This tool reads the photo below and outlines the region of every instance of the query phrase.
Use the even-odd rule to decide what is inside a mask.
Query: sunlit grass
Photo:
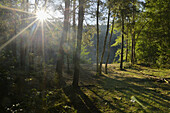
[[[94,85],[97,87],[87,88],[82,88],[86,95],[90,96],[89,97],[100,110],[100,111],[105,112],[111,113],[118,112],[127,112],[125,113],[134,112],[148,112],[148,113],[152,112],[156,112],[160,113],[163,112],[168,113],[168,104],[169,106],[168,97],[169,92],[168,88],[169,84],[165,83],[161,83],[153,81],[146,76],[140,73],[140,71],[135,68],[129,68],[124,71],[119,70],[115,69],[111,66],[110,65],[111,70],[108,74],[104,74],[105,77],[101,76],[102,77],[98,76],[96,79],[99,83]],[[161,73],[166,73],[168,72],[161,69],[157,70],[146,67],[140,67],[142,71],[146,72],[151,69],[151,73],[156,71],[159,76],[160,74]],[[137,102],[136,101],[132,102],[131,99],[132,95],[133,96],[139,101]],[[144,108],[138,103],[139,102],[144,106],[146,106]]]

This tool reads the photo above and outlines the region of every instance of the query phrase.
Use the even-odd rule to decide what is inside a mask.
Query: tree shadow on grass
[[[118,108],[111,104],[111,101],[109,101],[105,99],[101,96],[98,94],[93,90],[89,87],[86,88],[91,91],[104,102],[108,104],[111,109],[115,110],[115,109],[119,112],[124,113],[124,111]]]
[[[84,94],[82,90],[79,88],[75,89],[71,86],[66,86],[68,87],[63,88],[63,90],[65,94],[70,100],[72,104],[77,111],[79,113],[101,113],[100,109],[99,111],[98,109],[88,97],[88,96]]]
[[[138,99],[147,106],[150,106],[149,110],[154,111],[164,112],[164,111],[154,104],[153,103],[153,102],[160,105],[158,106],[161,106],[167,109],[168,109],[170,98],[169,96],[165,95],[155,91],[155,89],[153,90],[147,88],[143,86],[141,86],[141,83],[146,82],[147,82],[152,85],[148,86],[152,88],[157,88],[158,86],[159,85],[155,84],[150,80],[146,78],[146,79],[135,78],[131,77],[127,77],[125,76],[121,77],[117,76],[116,78],[112,78],[102,75],[103,76],[99,76],[98,82],[101,88],[107,91],[112,92],[113,90],[119,92],[123,95],[124,95],[127,100],[130,100],[131,96],[136,96],[141,98]],[[151,102],[147,102],[148,99]],[[168,83],[167,86],[169,86]],[[122,107],[125,105],[121,104],[123,105]],[[152,102],[152,106],[151,104]]]
[[[161,90],[166,90],[167,92],[169,88],[169,84],[163,84],[157,83],[150,79],[142,77],[142,78],[133,77],[125,74],[120,73],[114,72],[114,70],[109,71],[110,74],[106,75],[102,75],[96,76],[90,71],[86,71],[88,70],[82,68],[82,70],[80,70],[84,73],[80,75],[83,76],[82,81],[87,86],[89,85],[84,81],[84,77],[89,81],[93,80],[92,84],[94,83],[93,87],[86,87],[85,88],[90,91],[94,93],[98,98],[102,100],[101,102],[105,102],[109,105],[110,109],[115,110],[118,112],[125,112],[129,109],[132,113],[133,112],[132,108],[136,110],[138,110],[134,112],[152,112],[150,111],[157,112],[161,112],[168,111],[169,107],[169,105],[170,97],[162,91]],[[131,100],[131,96],[135,96],[143,105],[147,107],[147,111],[145,111],[137,102],[133,103],[129,100]],[[131,72],[132,74],[136,74],[138,75],[140,73]],[[107,95],[102,95],[106,92],[108,92]],[[110,97],[114,97],[111,100]],[[95,88],[94,86],[98,85]],[[123,99],[119,99],[119,97],[121,98]],[[160,89],[160,92],[159,91],[158,89]]]

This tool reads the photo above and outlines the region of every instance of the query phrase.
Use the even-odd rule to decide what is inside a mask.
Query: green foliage
[[[168,5],[166,5],[170,3],[166,0],[158,1],[151,0],[150,2],[147,2],[145,12],[143,12],[143,20],[145,19],[145,20],[149,21],[149,22],[142,31],[141,34],[140,39],[137,40],[137,57],[139,61],[145,63],[143,62],[148,63],[151,65],[156,65],[159,67],[164,67],[169,68],[170,61],[169,57],[168,49],[170,46],[170,44],[167,42],[170,42],[169,35],[169,22],[170,22],[168,18],[169,18],[169,16],[168,14],[170,13],[168,9],[169,9]],[[139,22],[145,24],[145,21],[142,22],[142,21]],[[140,25],[139,23],[138,27]]]
[[[117,36],[117,37],[114,44],[111,45],[111,47],[117,46],[121,44],[121,35]]]
[[[91,63],[91,57],[89,56],[90,54],[90,48],[92,48],[94,46],[93,41],[94,36],[95,32],[96,31],[94,26],[85,26],[83,34],[82,42],[81,49],[81,62],[84,63]]]
[[[81,62],[84,63],[91,63],[91,58],[88,57],[88,56],[90,52],[87,51],[86,46],[82,45],[81,50]]]

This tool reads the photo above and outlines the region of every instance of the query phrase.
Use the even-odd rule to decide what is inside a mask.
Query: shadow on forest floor
[[[170,99],[169,95],[170,91],[169,84],[156,82],[143,75],[138,73],[138,70],[132,71],[130,70],[130,73],[128,74],[125,72],[129,72],[129,70],[127,71],[113,70],[109,70],[109,74],[105,74],[98,76],[94,75],[92,71],[86,71],[86,68],[82,68],[82,72],[80,77],[82,93],[88,95],[88,99],[90,99],[91,103],[95,104],[98,109],[102,112],[156,112],[160,113],[165,112],[169,112]],[[146,109],[141,106],[138,102],[132,102],[131,97],[134,96],[142,105],[146,107]],[[94,81],[87,85],[86,81],[82,81],[84,77],[90,81]],[[95,86],[91,87],[87,87],[92,84]]]
[[[73,73],[64,73],[64,78],[66,83],[66,87],[58,89],[54,87],[56,84],[55,77],[55,73],[49,69],[46,84],[46,90],[42,90],[41,87],[43,83],[39,78],[43,77],[41,76],[28,78],[28,82],[21,78],[21,83],[11,90],[10,90],[14,97],[15,101],[11,103],[9,107],[14,106],[12,105],[20,103],[18,111],[21,107],[25,112],[32,112],[39,113],[42,111],[46,111],[50,113],[66,112],[71,113],[76,113],[74,112],[83,113],[126,113],[133,112],[137,113],[139,112],[146,113],[144,112],[169,113],[170,111],[170,85],[165,82],[158,82],[153,79],[149,76],[144,75],[140,73],[140,69],[146,74],[145,72],[152,72],[148,68],[145,70],[146,67],[142,68],[143,69],[126,68],[126,71],[122,71],[118,69],[115,65],[109,65],[108,74],[96,75],[95,68],[97,67],[94,65],[81,65],[80,76],[80,87],[77,89],[75,89],[71,86],[73,77]],[[23,94],[23,98],[20,96],[18,96],[19,100],[16,101],[18,95],[14,92],[18,92],[17,88],[23,89],[21,94]],[[159,73],[170,75],[168,70],[155,70],[160,72]],[[0,111],[6,113],[2,110],[6,110],[6,107],[0,105]],[[7,82],[3,80],[0,81],[4,82],[5,86]],[[132,97],[134,97],[138,100],[132,100]],[[5,92],[4,89],[8,89],[4,87],[2,90]],[[36,73],[38,75],[42,75],[37,73]],[[17,86],[22,86],[21,88]]]
[[[80,89],[81,88],[75,89],[71,86],[67,86],[69,87],[65,87],[63,90],[65,94],[70,100],[75,109],[76,109],[78,113],[101,113],[93,103],[92,101],[91,103],[91,101],[86,94],[82,93],[84,92]]]

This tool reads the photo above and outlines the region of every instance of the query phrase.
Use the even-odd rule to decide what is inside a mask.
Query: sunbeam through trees
[[[170,23],[170,19],[169,0],[0,0],[0,113],[131,113],[170,113],[170,69],[170,33],[169,29]]]

